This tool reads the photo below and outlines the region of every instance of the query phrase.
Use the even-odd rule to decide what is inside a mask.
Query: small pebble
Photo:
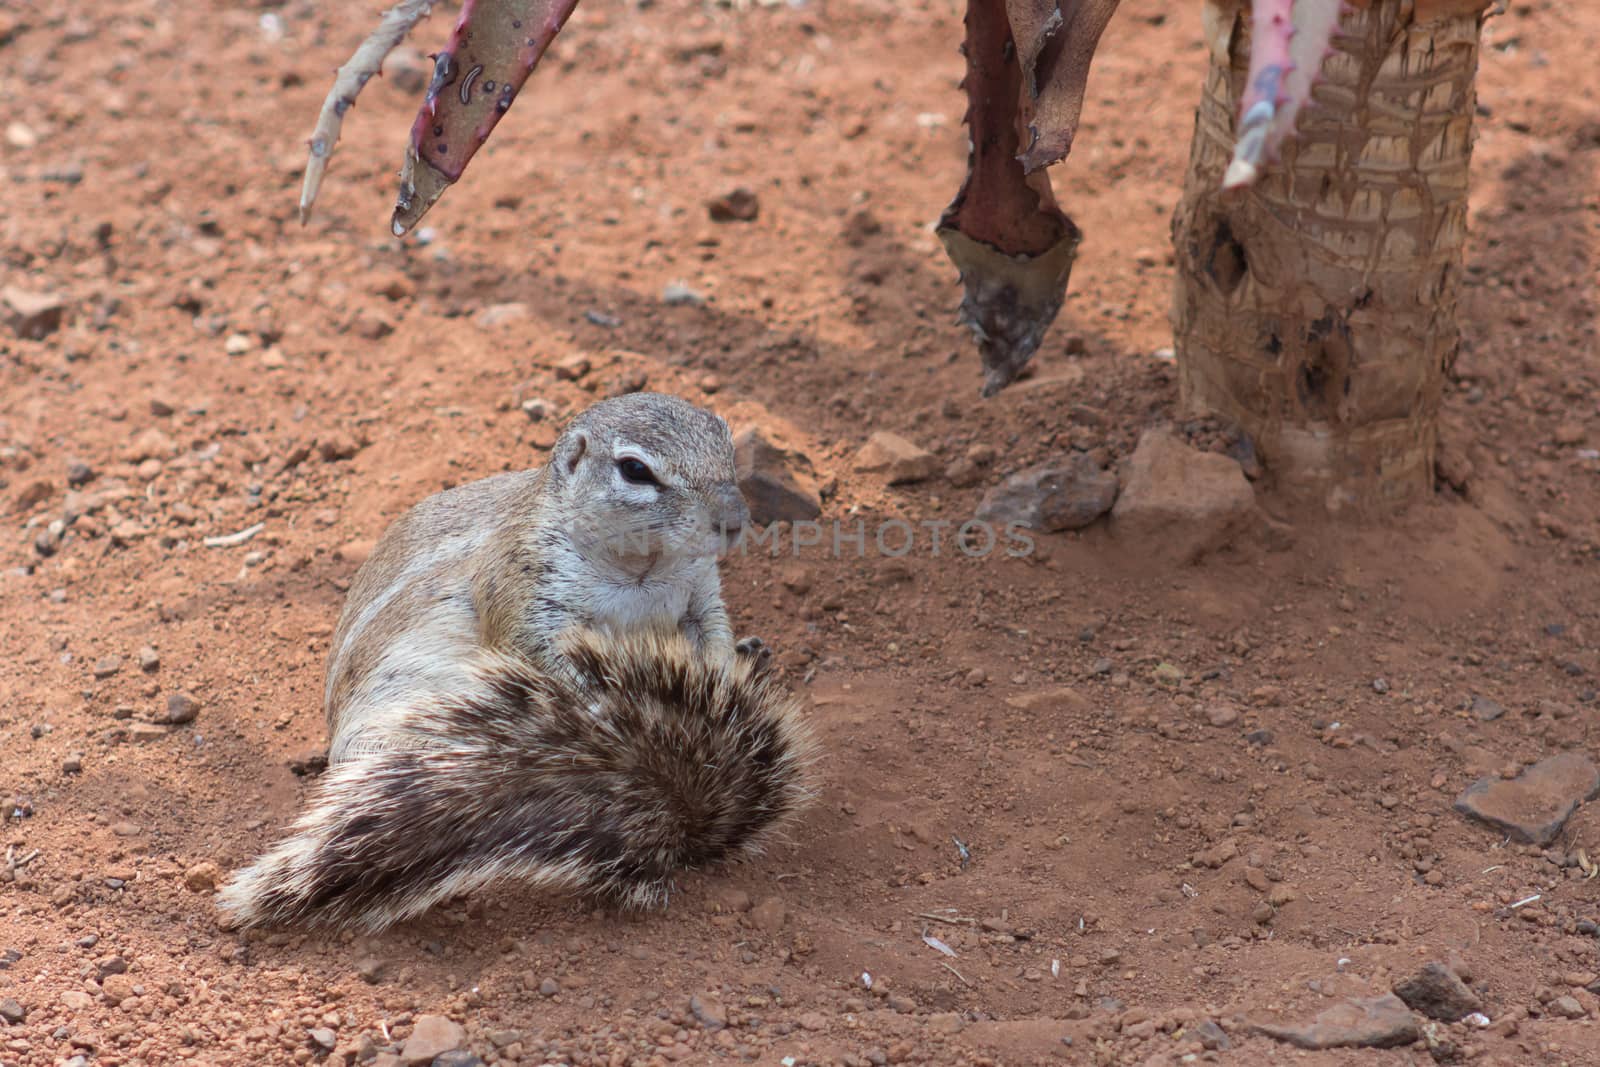
[[[683,283],[676,282],[665,285],[662,295],[662,302],[670,306],[699,306],[705,304],[705,297]]]

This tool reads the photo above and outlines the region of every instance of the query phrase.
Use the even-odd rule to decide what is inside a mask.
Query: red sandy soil
[[[11,869],[0,886],[0,993],[27,1014],[0,1029],[0,1064],[266,1064],[320,1059],[308,1029],[333,1030],[337,1061],[399,1041],[428,1012],[463,1022],[473,1052],[501,1062],[1425,1064],[1422,1048],[1301,1053],[1251,1031],[1250,1020],[1306,1017],[1346,996],[1379,993],[1435,958],[1468,973],[1494,1027],[1440,1029],[1475,1064],[1600,1063],[1598,880],[1575,857],[1600,857],[1600,807],[1581,808],[1551,850],[1511,844],[1450,808],[1468,782],[1570,748],[1596,753],[1600,709],[1600,367],[1595,280],[1600,264],[1600,13],[1587,5],[1516,1],[1486,29],[1462,356],[1446,400],[1446,446],[1474,468],[1465,495],[1446,488],[1394,523],[1356,529],[1287,514],[1192,568],[1151,567],[1104,526],[1042,538],[1032,558],[735,558],[726,588],[741,631],[765,635],[810,703],[826,753],[821,800],[784,844],[756,864],[690,876],[666,913],[630,920],[510,885],[372,938],[221,932],[205,885],[270,844],[313,787],[290,767],[324,744],[320,695],[327,642],[363,547],[411,503],[446,485],[540,462],[554,432],[520,410],[530,396],[570,412],[632,374],[787,439],[833,484],[824,518],[964,519],[1003,475],[1077,447],[1123,458],[1145,428],[1177,416],[1168,324],[1169,236],[1203,64],[1198,5],[1127,0],[1105,37],[1075,150],[1055,185],[1087,236],[1068,302],[1026,382],[981,402],[976,352],[952,320],[958,289],[928,226],[958,187],[964,163],[958,3],[814,0],[799,7],[587,0],[493,141],[427,220],[431,244],[387,236],[394,179],[427,62],[396,60],[354,109],[311,225],[294,216],[305,139],[334,69],[370,27],[377,5],[10,1],[0,11],[0,282],[67,299],[64,326],[38,342],[0,332],[0,786]],[[894,430],[952,462],[977,448],[982,479],[891,487],[852,471],[848,457],[877,429]],[[743,184],[760,197],[754,222],[712,223],[706,201]],[[199,703],[194,722],[152,731],[175,691]],[[413,43],[437,48],[456,10],[442,4]],[[557,380],[555,366],[579,353],[594,364],[582,381]],[[80,514],[45,557],[34,546],[69,510]],[[671,281],[705,294],[703,307],[662,302]],[[1230,1048],[1204,1049],[1198,1023],[1220,1023]],[[233,548],[202,543],[259,523],[260,534]],[[1506,708],[1486,723],[1467,709],[1474,695]]]

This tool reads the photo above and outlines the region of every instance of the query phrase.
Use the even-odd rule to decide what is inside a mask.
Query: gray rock
[[[1480,998],[1447,966],[1438,962],[1429,962],[1414,976],[1394,986],[1393,991],[1407,1006],[1435,1020],[1454,1022],[1482,1007]]]
[[[1196,451],[1163,427],[1146,431],[1125,468],[1122,488],[1112,512],[1111,527],[1114,534],[1136,551],[1154,559],[1189,564],[1224,546],[1245,529],[1255,511],[1254,493],[1237,463],[1225,456]]]
[[[92,670],[93,677],[98,680],[103,680],[117,674],[120,670],[122,663],[120,657],[114,655],[105,657],[97,661]]]
[[[1583,1019],[1588,1013],[1582,1003],[1573,996],[1569,995],[1562,995],[1551,1001],[1549,1005],[1550,1010],[1554,1013],[1568,1019]]]
[[[940,463],[936,456],[903,437],[889,432],[881,431],[872,434],[855,456],[853,466],[859,473],[885,474],[889,485],[921,481],[931,477],[939,471]]]
[[[466,1032],[461,1025],[441,1015],[426,1014],[417,1017],[411,1034],[406,1040],[400,1052],[401,1062],[411,1067],[422,1064],[431,1064],[442,1054],[461,1048],[466,1043]]]
[[[809,461],[803,454],[778,448],[766,439],[756,427],[748,427],[734,438],[735,466],[739,488],[751,512],[751,521],[762,526],[779,521],[804,521],[814,519],[821,513],[820,497]]]
[[[337,1034],[330,1028],[313,1028],[308,1031],[308,1036],[313,1044],[326,1051],[332,1051],[337,1043]]]
[[[153,647],[145,646],[139,650],[137,655],[138,665],[141,671],[148,673],[152,673],[158,670],[160,665],[159,655]]]
[[[15,999],[6,998],[0,1000],[0,1020],[13,1025],[22,1023],[26,1017],[26,1009]]]
[[[453,1050],[440,1055],[433,1060],[431,1067],[486,1067],[485,1061],[471,1052],[464,1050]]]
[[[666,285],[663,290],[662,302],[670,306],[702,306],[705,302],[704,296],[682,283],[674,282]]]
[[[1576,752],[1565,752],[1547,758],[1526,769],[1515,780],[1486,776],[1473,783],[1455,801],[1455,810],[1488,824],[1522,842],[1545,846],[1554,841],[1566,821],[1582,803],[1600,794],[1600,770],[1593,761]]]
[[[1484,697],[1474,695],[1471,700],[1470,710],[1479,721],[1488,722],[1501,718],[1505,713],[1505,708],[1495,701]]]
[[[1051,532],[1083,528],[1111,510],[1119,492],[1116,474],[1100,469],[1087,455],[1075,454],[1064,460],[1029,468],[1012,476],[986,493],[976,512],[976,519],[995,525],[1018,524],[1036,530]]]
[[[727,1026],[727,1015],[722,1005],[705,994],[696,993],[690,997],[690,1012],[700,1024],[708,1030],[720,1030]]]
[[[94,479],[95,472],[92,466],[82,461],[74,461],[68,464],[67,473],[67,484],[72,487],[81,487]]]
[[[737,187],[707,202],[708,215],[712,221],[722,223],[737,221],[754,221],[759,215],[759,198],[755,192],[745,187]]]
[[[1214,1020],[1206,1019],[1194,1028],[1194,1033],[1206,1050],[1231,1050],[1231,1041],[1226,1033]]]
[[[67,305],[65,299],[52,294],[34,293],[11,285],[0,290],[0,314],[18,338],[40,340],[58,330],[62,323]]]
[[[1255,1028],[1262,1034],[1306,1050],[1320,1050],[1344,1047],[1392,1048],[1412,1043],[1420,1037],[1420,1030],[1410,1010],[1398,996],[1388,994],[1380,997],[1348,999],[1325,1010],[1308,1023],[1286,1025],[1257,1023]]]
[[[161,721],[168,724],[181,724],[191,722],[197,717],[200,706],[198,701],[188,694],[183,692],[176,692],[169,695],[165,715]]]

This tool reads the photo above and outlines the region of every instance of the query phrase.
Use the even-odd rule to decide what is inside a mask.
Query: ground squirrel
[[[735,481],[732,441],[725,421],[672,396],[638,393],[601,402],[576,417],[559,437],[544,468],[486,478],[427,498],[391,526],[357,574],[332,642],[325,695],[330,768],[290,837],[232,879],[218,899],[232,926],[296,920],[380,928],[501,877],[520,876],[548,886],[592,890],[634,906],[664,902],[674,871],[749,852],[806,799],[811,742],[794,701],[769,674],[767,649],[754,638],[735,644],[721,597],[717,558],[749,518]]]

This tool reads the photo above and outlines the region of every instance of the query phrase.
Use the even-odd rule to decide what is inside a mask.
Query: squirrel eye
[[[628,457],[618,460],[617,466],[624,479],[630,483],[641,485],[659,485],[658,481],[648,466],[638,459]]]

